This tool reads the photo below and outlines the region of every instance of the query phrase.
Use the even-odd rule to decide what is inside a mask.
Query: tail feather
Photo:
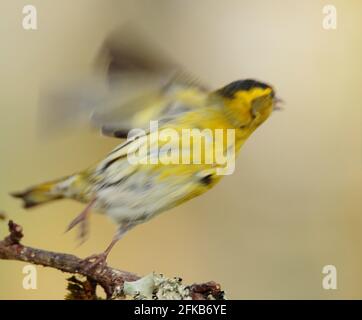
[[[29,208],[55,200],[60,199],[65,197],[57,187],[58,183],[62,182],[64,179],[59,180],[40,184],[29,188],[24,191],[10,193],[10,195],[16,198],[19,198],[23,200],[23,208]]]

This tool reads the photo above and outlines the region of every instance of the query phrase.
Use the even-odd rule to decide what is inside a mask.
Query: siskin
[[[101,212],[112,218],[118,227],[115,236],[104,252],[84,259],[94,265],[104,264],[109,253],[116,242],[128,231],[137,225],[146,222],[160,213],[202,194],[219,182],[222,177],[217,171],[225,166],[217,161],[209,154],[224,153],[232,148],[236,155],[247,138],[270,116],[273,110],[277,109],[277,101],[274,90],[270,85],[251,79],[235,81],[218,90],[209,90],[187,77],[158,53],[144,56],[144,52],[151,52],[125,42],[113,46],[107,40],[107,72],[109,83],[107,94],[95,96],[93,89],[87,94],[88,118],[91,113],[92,122],[101,127],[104,134],[121,138],[129,137],[113,150],[101,161],[83,171],[55,180],[37,185],[11,195],[23,200],[24,207],[28,208],[63,198],[70,198],[86,204],[85,208],[69,225],[67,231],[80,224],[80,236],[83,240],[86,235],[87,218],[91,210]],[[234,131],[233,141],[223,140],[221,144],[208,144],[206,139],[189,144],[181,143],[180,138],[184,129],[207,129],[214,137],[217,130]],[[149,160],[153,149],[148,147],[155,143],[160,147],[167,146],[170,150],[181,149],[191,156],[189,163],[161,161],[167,154],[156,153],[156,161],[141,161],[134,163],[129,161],[129,155],[138,153],[138,159]],[[61,118],[69,122],[83,112],[85,103],[73,101],[85,99],[79,91],[61,99],[57,97],[56,102],[71,110],[72,117],[63,111],[57,113],[52,111],[59,123]],[[144,128],[146,123],[150,120],[158,120],[159,126],[158,132],[149,131],[135,135],[130,134],[130,130],[137,127]],[[164,139],[157,133],[170,129],[179,134],[172,141]],[[198,158],[193,151],[195,147],[202,151]],[[112,107],[102,108],[106,105]]]

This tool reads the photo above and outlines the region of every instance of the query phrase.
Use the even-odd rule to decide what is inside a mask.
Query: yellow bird
[[[116,242],[129,230],[139,224],[147,221],[156,215],[204,193],[215,185],[224,175],[223,170],[228,163],[218,161],[216,154],[220,154],[223,159],[227,159],[226,154],[236,155],[245,141],[270,115],[276,107],[277,101],[274,90],[270,85],[251,79],[235,81],[218,90],[210,91],[181,76],[173,76],[161,85],[157,82],[148,80],[144,75],[132,69],[133,78],[129,77],[130,73],[121,68],[115,72],[108,70],[114,80],[116,74],[122,74],[123,87],[122,91],[128,98],[122,101],[123,105],[137,106],[136,110],[122,122],[117,117],[113,108],[111,112],[96,115],[104,133],[117,137],[124,137],[128,134],[128,139],[113,150],[101,161],[85,170],[66,177],[37,185],[11,195],[23,200],[25,209],[58,199],[70,198],[87,204],[83,212],[70,223],[68,230],[80,223],[81,229],[81,238],[85,238],[87,217],[92,209],[110,216],[118,228],[113,240],[103,253],[91,256],[85,259],[95,265],[104,264],[107,256]],[[145,129],[145,125],[151,119],[158,120],[158,129],[141,130],[136,134],[129,130],[138,126]],[[192,139],[186,135],[196,131],[202,132],[201,139]],[[155,73],[153,69],[148,75],[153,74],[150,78],[155,79]],[[132,91],[135,83],[139,90]],[[214,140],[217,136],[221,132],[219,141]],[[152,85],[146,89],[144,83]]]

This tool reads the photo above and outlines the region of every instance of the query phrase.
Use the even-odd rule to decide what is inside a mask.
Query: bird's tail
[[[23,191],[11,193],[12,196],[23,200],[23,208],[29,208],[45,203],[55,200],[64,198],[71,185],[73,181],[73,176],[63,178],[39,184],[31,187]]]

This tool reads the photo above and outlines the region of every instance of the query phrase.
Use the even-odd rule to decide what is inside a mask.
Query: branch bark
[[[23,237],[23,230],[21,226],[10,220],[8,224],[10,233],[0,243],[0,259],[9,260],[15,260],[27,262],[34,264],[54,268],[64,272],[85,276],[88,280],[100,285],[105,291],[107,298],[111,298],[116,292],[119,293],[123,291],[123,285],[125,281],[129,282],[138,280],[141,277],[134,273],[117,269],[107,266],[101,266],[94,268],[89,268],[86,263],[82,259],[70,254],[60,253],[34,248],[20,244]],[[194,284],[188,287],[192,299],[197,300],[206,299],[211,296],[214,299],[223,299],[223,293],[217,283],[212,281],[201,284]]]

